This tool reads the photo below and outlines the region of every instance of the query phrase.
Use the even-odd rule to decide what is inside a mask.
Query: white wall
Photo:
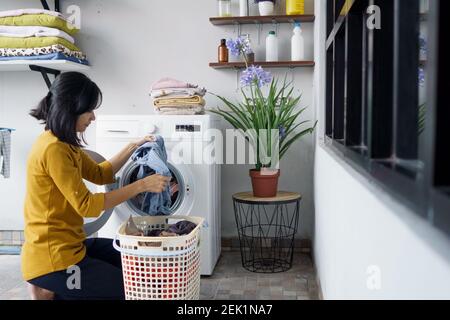
[[[322,139],[317,139],[314,180],[315,184],[315,209],[314,256],[324,298],[331,299],[450,299],[450,239],[442,234],[392,198],[372,181],[368,181],[323,144]],[[323,136],[324,125],[324,65],[320,64],[316,67],[315,82],[315,94],[320,124],[319,136]],[[325,2],[318,0],[315,7],[317,16],[315,42],[317,55],[315,59],[324,62],[324,24]],[[371,285],[379,283],[379,290]]]
[[[104,0],[76,1],[62,0],[63,8],[71,4],[80,5],[82,15],[82,32],[76,36],[78,45],[86,52],[93,66],[88,73],[104,92],[104,103],[98,113],[109,114],[146,114],[153,113],[148,95],[149,86],[161,77],[169,76],[197,83],[215,93],[231,98],[236,97],[237,77],[233,70],[216,70],[209,68],[208,63],[217,60],[217,48],[221,38],[236,37],[235,28],[231,26],[218,27],[211,25],[208,18],[217,14],[216,1],[210,0],[185,1],[181,0],[148,1],[144,0]],[[0,209],[0,230],[23,228],[22,208],[25,185],[26,156],[34,140],[41,130],[36,121],[27,115],[29,110],[47,91],[44,83],[39,74],[28,72],[16,73],[0,73],[0,126],[16,127],[16,131],[13,138],[12,179],[8,180],[0,179],[0,190],[2,205]],[[302,207],[302,221],[299,231],[299,238],[310,238],[312,233],[313,207],[313,137],[307,137],[293,147],[281,164],[282,175],[279,188],[302,192],[304,197]],[[223,166],[223,184],[222,223],[224,236],[236,235],[234,217],[232,210],[231,196],[235,191],[247,190],[251,187],[248,172],[249,166]],[[303,93],[302,106],[311,106],[305,113],[305,118],[314,119],[312,78],[313,68],[290,70],[285,69],[276,70],[274,75],[293,77],[297,91]],[[264,26],[261,43],[258,47],[256,27],[252,25],[242,27],[242,33],[250,33],[257,59],[264,57],[264,37],[272,26]],[[290,51],[289,47],[292,25],[283,25],[279,27],[280,47],[280,58],[287,59]],[[38,7],[39,0],[1,0],[0,11],[22,7]],[[307,46],[307,55],[313,57],[313,24],[304,24],[304,34]],[[308,0],[306,8],[308,13],[313,13],[313,0]],[[208,106],[215,107],[219,103],[208,95]],[[252,13],[256,13],[257,7],[252,5]],[[238,13],[235,0],[233,11]]]

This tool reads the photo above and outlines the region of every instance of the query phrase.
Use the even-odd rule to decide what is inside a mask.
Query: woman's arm
[[[147,192],[161,193],[166,187],[170,181],[171,178],[160,175],[155,174],[137,181],[122,188],[106,193],[105,194],[104,208],[105,210],[113,208],[121,203],[126,201],[134,197],[140,193]]]
[[[129,144],[121,151],[115,156],[109,160],[109,161],[112,166],[114,174],[116,174],[125,164],[131,156],[136,149],[145,143],[148,142],[154,141],[154,137],[150,136],[146,136],[141,140]]]

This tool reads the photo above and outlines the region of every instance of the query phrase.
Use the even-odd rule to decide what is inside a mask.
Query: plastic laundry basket
[[[181,220],[186,220],[197,224],[196,228],[187,235],[172,237],[146,237],[125,235],[126,221],[122,224],[117,233],[116,238],[113,243],[115,249],[121,252],[123,275],[126,300],[192,300],[199,299],[200,289],[200,231],[205,219],[199,217],[185,216],[149,216],[147,217],[134,217],[133,220],[138,224],[144,221],[147,223],[149,230],[160,229],[166,229],[169,225]],[[120,247],[116,242],[120,239]]]

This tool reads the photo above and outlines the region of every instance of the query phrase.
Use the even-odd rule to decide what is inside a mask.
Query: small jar
[[[228,49],[226,45],[226,39],[221,39],[221,43],[219,47],[218,48],[218,62],[220,63],[224,63],[228,62]]]
[[[221,17],[230,17],[231,15],[231,0],[217,0],[218,2],[218,16]]]

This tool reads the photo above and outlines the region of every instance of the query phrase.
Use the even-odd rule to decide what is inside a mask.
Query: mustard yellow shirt
[[[25,225],[25,241],[22,251],[22,273],[25,280],[29,280],[53,272],[63,270],[79,262],[84,258],[86,251],[83,242],[86,236],[83,230],[83,217],[98,217],[104,209],[104,193],[91,193],[83,182],[83,178],[93,183],[101,185],[115,182],[111,164],[106,161],[98,165],[81,149],[60,141],[49,131],[45,131],[36,141],[29,156],[27,166],[27,183],[24,209]]]

